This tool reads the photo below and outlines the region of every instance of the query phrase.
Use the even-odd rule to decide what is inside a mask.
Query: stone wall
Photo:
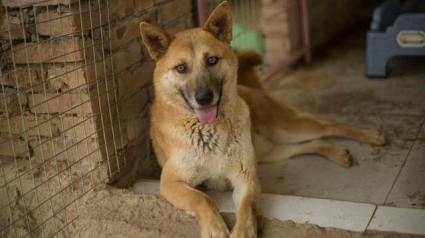
[[[160,169],[152,152],[149,137],[149,107],[154,97],[154,93],[152,80],[155,63],[150,57],[141,39],[139,29],[139,22],[144,21],[150,23],[168,31],[175,33],[190,28],[194,27],[194,8],[192,0],[137,0],[133,1],[111,0],[111,16],[118,18],[111,26],[112,49],[113,53],[115,78],[118,86],[118,98],[121,122],[126,142],[125,155],[128,171],[124,171],[125,176],[116,183],[119,188],[129,185],[137,177],[159,178]]]
[[[294,17],[290,15],[291,11],[288,8],[297,9],[297,1],[291,0],[262,0],[261,8],[262,12],[262,31],[264,38],[264,46],[266,55],[265,59],[267,66],[272,66],[287,57],[293,50],[299,48],[291,44],[291,39],[299,38],[300,32],[298,28],[290,29],[291,23],[299,25],[298,16]]]
[[[101,25],[107,22],[107,6],[102,2],[99,6],[95,1],[91,4],[83,0],[79,6],[75,0],[60,1],[65,5],[55,5],[58,1],[36,1],[34,6],[31,1],[3,0],[0,12],[0,69],[0,156],[19,162],[24,159],[30,159],[37,169],[46,164],[53,163],[63,164],[70,167],[71,172],[79,172],[82,178],[93,171],[98,182],[108,177],[106,158],[117,154],[110,151],[108,156],[100,156],[106,146],[102,146],[99,120],[102,115],[113,112],[111,104],[115,101],[111,78],[112,74],[111,61],[105,57],[106,38],[96,38],[96,34],[102,30]],[[116,118],[116,114],[103,120],[106,128],[111,126],[111,122]],[[117,149],[121,149],[118,140],[107,143],[117,145]],[[17,173],[26,173],[31,168],[27,167]],[[74,164],[81,165],[82,169],[77,168]],[[106,90],[107,81],[111,82]]]
[[[31,158],[35,164],[41,165],[46,160],[62,163],[85,163],[82,175],[97,171],[97,177],[110,183],[115,182],[117,186],[125,186],[137,177],[158,177],[160,170],[153,156],[148,135],[149,125],[149,106],[154,97],[152,79],[155,63],[150,57],[140,38],[139,23],[145,21],[172,32],[177,32],[193,27],[193,0],[99,0],[54,0],[50,1],[40,0],[3,0],[0,10],[0,64],[1,68],[0,95],[0,156],[5,156],[12,161],[15,157],[19,160]]]
[[[152,78],[155,63],[149,56],[140,38],[139,23],[143,20],[175,33],[193,27],[193,0],[110,0],[2,0],[0,7],[0,197],[5,198],[0,200],[0,237],[28,236],[30,232],[32,237],[52,237],[56,232],[61,237],[67,237],[67,229],[78,216],[77,204],[82,196],[104,182],[111,183],[119,187],[129,186],[138,177],[158,177],[160,170],[152,153],[149,137],[149,107],[154,97]]]
[[[74,208],[75,200],[101,183],[109,181],[113,174],[117,174],[114,164],[124,164],[118,152],[123,146],[120,136],[113,137],[111,132],[118,129],[115,91],[110,53],[108,49],[109,41],[106,32],[108,24],[108,10],[106,2],[66,0],[54,1],[35,0],[2,0],[0,10],[0,178],[0,225],[1,237],[24,236],[31,232],[33,237],[51,237],[56,231],[60,233],[78,215]]]

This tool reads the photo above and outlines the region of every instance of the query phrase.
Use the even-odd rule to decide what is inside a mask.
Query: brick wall
[[[160,170],[152,153],[148,132],[149,128],[149,106],[154,97],[152,78],[155,63],[149,56],[140,38],[139,21],[146,21],[173,32],[193,27],[192,0],[2,0],[0,6],[0,195],[0,201],[0,233],[6,237],[18,236],[51,237],[57,232],[59,237],[66,237],[67,226],[73,227],[72,221],[77,218],[77,211],[82,209],[79,198],[103,182],[112,183],[119,187],[127,187],[138,177],[158,177]]]
[[[111,26],[112,52],[113,50],[115,79],[118,86],[118,98],[123,134],[126,138],[127,144],[125,148],[128,171],[124,171],[125,176],[116,183],[120,187],[126,186],[137,177],[159,177],[160,169],[152,152],[148,133],[149,123],[149,106],[154,97],[152,80],[155,63],[150,57],[141,39],[139,29],[139,24],[142,20],[174,33],[194,27],[193,0],[137,0],[133,1],[111,0],[111,15],[117,18]]]
[[[296,50],[296,47],[291,46],[290,27],[290,22],[297,22],[290,18],[289,11],[285,10],[290,7],[289,1],[273,0],[262,0],[261,3],[262,22],[263,30],[262,28],[264,39],[264,46],[266,55],[265,60],[267,65],[272,65],[278,62],[286,57],[291,52],[291,48]],[[291,35],[295,35],[292,31]]]
[[[139,23],[145,21],[175,33],[193,27],[193,0],[109,0],[109,16],[105,1],[69,0],[52,1],[32,0],[4,0],[0,6],[0,64],[1,68],[0,109],[0,156],[4,156],[34,159],[36,165],[49,158],[54,158],[63,163],[68,161],[84,164],[83,174],[89,172],[90,168],[97,167],[97,177],[103,179],[112,174],[108,182],[114,182],[119,186],[125,186],[137,177],[159,177],[159,168],[150,149],[149,131],[149,106],[154,97],[152,79],[155,63],[149,56],[140,38]],[[9,10],[7,15],[4,6]]]
[[[60,1],[65,4],[74,3],[71,7],[65,5],[57,6],[58,1],[35,1],[35,8],[31,5],[33,1],[3,0],[0,11],[0,69],[0,156],[5,156],[31,159],[34,166],[56,162],[63,165],[76,163],[83,166],[81,170],[76,166],[69,169],[74,172],[87,173],[93,168],[94,177],[99,181],[108,176],[106,158],[112,154],[101,156],[102,149],[98,123],[100,116],[100,104],[105,110],[107,102],[99,103],[99,98],[103,100],[110,96],[109,100],[113,101],[113,90],[106,90],[106,85],[101,79],[112,76],[111,63],[104,56],[103,41],[93,37],[96,31],[100,31],[100,25],[107,21],[106,4],[96,5],[95,1],[89,6],[88,1],[82,1],[80,6],[75,5],[76,0]],[[104,118],[105,125],[111,124],[110,118]],[[90,13],[92,17],[91,24],[87,24]]]

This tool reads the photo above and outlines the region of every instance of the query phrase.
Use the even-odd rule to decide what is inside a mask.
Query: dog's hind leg
[[[344,167],[349,167],[352,163],[352,158],[348,151],[344,148],[334,145],[328,143],[322,140],[315,140],[303,143],[293,144],[275,144],[272,146],[267,145],[268,141],[262,141],[261,137],[257,141],[258,145],[258,149],[256,148],[257,153],[258,157],[260,163],[269,163],[276,162],[294,157],[298,155],[309,154],[318,154],[324,156],[333,162],[338,164]]]
[[[362,142],[371,144],[382,145],[385,143],[385,137],[377,130],[373,129],[356,127],[336,122],[319,120],[310,115],[301,113],[289,120],[282,120],[282,123],[274,123],[275,127],[271,130],[264,132],[274,143],[296,143],[332,136],[350,138]],[[275,118],[274,120],[279,120],[279,118]]]
[[[349,138],[362,142],[371,144],[380,145],[385,144],[385,137],[379,130],[368,128],[363,128],[347,125],[341,123],[328,121],[319,121],[323,126],[325,128],[326,132],[325,136],[333,136]]]
[[[251,113],[251,117],[256,131],[263,136],[275,143],[284,144],[297,143],[317,139],[324,137],[331,136],[344,137],[353,139],[367,143],[381,145],[385,143],[385,138],[378,130],[362,128],[346,125],[339,123],[320,120],[307,113],[300,112],[282,100],[271,95],[264,91],[254,89],[240,85],[238,88],[238,94],[248,103]]]

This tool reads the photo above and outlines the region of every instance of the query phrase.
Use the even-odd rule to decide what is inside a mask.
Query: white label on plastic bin
[[[398,35],[397,36],[397,41],[400,46],[406,48],[420,48],[425,46],[425,33],[422,31],[400,31]]]

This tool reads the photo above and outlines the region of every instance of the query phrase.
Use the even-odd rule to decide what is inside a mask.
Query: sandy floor
[[[66,161],[54,161],[47,162],[42,166],[36,167],[43,162],[37,161],[33,158],[20,158],[15,161],[10,158],[1,157],[0,176],[1,180],[0,185],[0,237],[27,237],[30,230],[33,237],[52,237],[55,233],[59,233],[59,237],[67,237],[69,231],[65,227],[78,217],[77,212],[80,208],[75,200],[91,190],[97,184],[101,184],[100,169],[105,167],[99,167],[88,174],[90,167],[86,161],[81,162],[81,167],[77,164],[69,168]],[[81,179],[81,173],[89,175]],[[4,180],[8,182],[4,186]]]
[[[72,225],[71,233],[73,237],[153,237],[158,238],[167,237],[199,237],[199,228],[196,219],[177,209],[167,202],[164,198],[149,194],[135,194],[126,190],[106,189],[86,196],[80,204],[84,208],[79,211],[80,218]],[[377,232],[356,233],[338,229],[330,228],[323,228],[308,224],[296,224],[290,221],[268,220],[259,216],[259,237],[264,238],[305,238],[309,237],[338,238],[392,238],[425,237],[403,234],[396,234]],[[235,220],[234,214],[223,214],[225,220],[229,227],[233,227]]]

